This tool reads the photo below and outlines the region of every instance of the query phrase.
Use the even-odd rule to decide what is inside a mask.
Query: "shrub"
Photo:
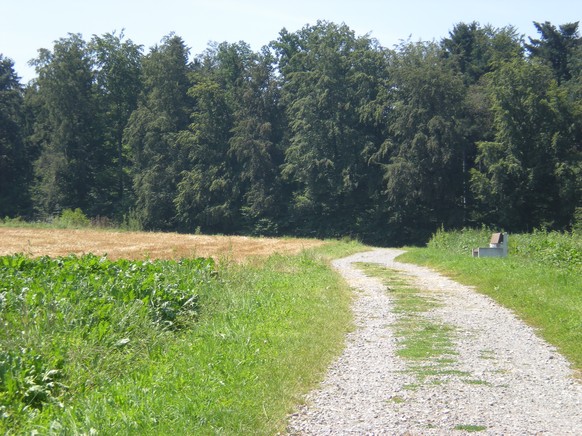
[[[577,207],[575,210],[572,227],[572,231],[581,235],[582,235],[582,207]]]
[[[100,228],[105,229],[114,228],[115,226],[114,222],[108,217],[104,216],[96,216],[90,220],[90,223],[91,227]]]
[[[466,229],[450,231],[446,231],[441,228],[433,235],[427,245],[430,249],[431,248],[456,254],[466,254],[471,255],[473,248],[480,247],[489,242],[492,231],[486,227],[482,227],[481,229]]]
[[[544,264],[562,268],[577,269],[582,269],[582,234],[578,233],[574,233],[548,232],[544,230],[537,230],[532,233],[515,235],[515,254]]]
[[[123,219],[119,227],[123,230],[132,231],[142,231],[144,228],[142,217],[140,216],[139,212],[134,209],[130,209],[127,214],[123,214]]]
[[[61,215],[52,222],[57,226],[64,228],[84,228],[89,227],[91,223],[90,219],[86,216],[80,208],[73,209],[66,209],[62,211]]]
[[[9,226],[18,227],[23,225],[27,223],[19,216],[12,218],[11,218],[7,216],[3,219],[0,218],[0,224],[8,225]]]

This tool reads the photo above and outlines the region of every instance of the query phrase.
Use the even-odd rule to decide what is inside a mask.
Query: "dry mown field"
[[[259,256],[266,256],[276,252],[283,254],[295,254],[306,248],[314,247],[325,243],[318,240],[300,239],[254,238],[238,236],[217,236],[193,235],[170,233],[122,232],[95,230],[75,230],[20,228],[0,228],[0,255],[7,255],[21,253],[36,257],[46,255],[53,257],[72,254],[81,255],[91,253],[98,255],[106,255],[111,259],[125,258],[130,259],[176,259],[188,257],[213,257],[217,259],[229,259],[238,262],[250,257]]]

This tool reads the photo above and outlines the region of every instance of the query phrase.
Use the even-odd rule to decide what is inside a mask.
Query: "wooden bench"
[[[505,233],[493,233],[491,237],[489,247],[474,248],[472,252],[473,257],[506,257],[508,253],[508,235],[505,231]]]

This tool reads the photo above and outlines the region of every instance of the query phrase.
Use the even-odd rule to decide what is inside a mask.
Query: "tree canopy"
[[[26,86],[21,84],[10,59],[0,54],[0,216],[45,219],[67,208],[80,208],[91,217],[103,216],[119,222],[130,214],[145,229],[329,237],[353,236],[375,244],[422,243],[435,229],[485,225],[516,231],[544,228],[570,230],[582,207],[582,45],[577,24],[532,23],[539,36],[526,40],[511,26],[496,28],[476,22],[458,23],[441,42],[403,42],[390,50],[368,35],[359,36],[345,24],[320,21],[293,32],[283,29],[274,41],[254,52],[247,43],[211,43],[203,53],[192,56],[186,42],[172,33],[148,50],[115,32],[85,40],[78,34],[68,34],[33,60],[38,76]]]

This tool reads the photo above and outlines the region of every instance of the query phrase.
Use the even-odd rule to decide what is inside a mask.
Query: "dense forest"
[[[55,41],[52,49],[41,49],[33,62],[38,77],[22,85],[10,57],[0,55],[0,216],[46,221],[67,209],[80,208],[87,216],[118,223],[131,219],[145,229],[230,234],[276,235],[281,234],[325,237],[354,236],[379,245],[421,242],[437,228],[449,229],[485,225],[512,231],[526,231],[538,228],[569,230],[582,213],[582,42],[577,23],[558,25],[533,22],[537,35],[526,39],[512,27],[496,28],[475,23],[458,23],[442,41],[420,42],[405,41],[390,50],[368,36],[358,36],[346,25],[321,21],[293,33],[283,29],[276,39],[256,53],[244,42],[210,44],[204,52],[192,57],[185,42],[174,33],[147,51],[118,32],[85,39],[76,33]]]

